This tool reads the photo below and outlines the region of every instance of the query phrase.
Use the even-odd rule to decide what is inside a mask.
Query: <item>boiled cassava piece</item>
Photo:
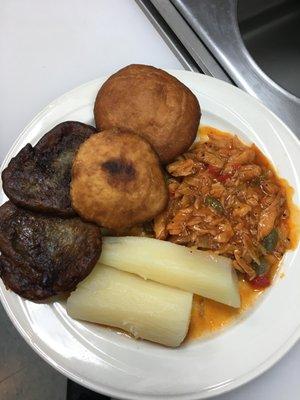
[[[141,338],[172,347],[180,346],[186,335],[189,327],[193,295],[184,291],[139,278],[138,276],[117,270],[98,263],[88,277],[82,282],[78,286],[68,299],[67,304],[67,312],[73,318],[88,321],[119,328],[128,332],[136,338]]]

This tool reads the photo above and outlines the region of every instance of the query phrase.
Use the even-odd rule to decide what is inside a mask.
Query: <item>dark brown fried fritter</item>
[[[73,290],[79,282],[85,278],[91,271],[99,258],[101,253],[101,236],[100,229],[94,224],[83,222],[79,217],[63,218],[43,215],[19,208],[10,202],[6,202],[0,209],[0,249],[1,253],[0,260],[0,275],[6,287],[25,298],[32,300],[42,300],[54,295]]]
[[[50,213],[63,216],[74,215],[70,200],[69,188],[71,177],[71,169],[74,155],[80,144],[97,131],[94,127],[78,122],[69,121],[59,124],[43,136],[35,146],[28,144],[12,159],[2,174],[3,186],[4,191],[10,200],[17,205],[34,211]]]
[[[201,113],[199,103],[192,91],[176,78],[164,71],[148,65],[129,65],[111,76],[102,86],[97,95],[94,107],[94,114],[97,130],[104,130],[116,127],[135,132],[146,138],[156,151],[162,163],[168,163],[187,150],[195,140],[199,124]]]
[[[145,139],[136,134],[116,129],[112,129],[95,134],[81,145],[74,159],[72,171],[71,193],[72,205],[79,215],[86,220],[95,222],[101,226],[113,229],[122,229],[150,220],[164,209],[168,200],[168,194],[157,154]]]

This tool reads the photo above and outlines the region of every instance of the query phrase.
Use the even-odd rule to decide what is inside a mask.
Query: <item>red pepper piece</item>
[[[210,165],[209,164],[207,169],[210,174],[215,178],[218,178],[220,174],[221,169],[217,167]]]
[[[236,170],[240,169],[241,165],[242,164],[235,163],[237,164],[232,164],[233,169]]]
[[[268,276],[264,275],[260,276],[256,276],[252,281],[251,279],[250,283],[254,289],[263,289],[269,286],[270,286],[271,282]]]
[[[229,173],[222,173],[222,169],[211,165],[208,165],[207,169],[211,176],[212,176],[220,182],[224,182],[228,179],[230,179],[234,172],[238,170],[241,166],[241,164],[234,164],[232,165],[233,171]]]
[[[231,178],[232,175],[228,173],[224,173],[226,174],[220,174],[217,179],[221,182],[225,182],[226,180]]]

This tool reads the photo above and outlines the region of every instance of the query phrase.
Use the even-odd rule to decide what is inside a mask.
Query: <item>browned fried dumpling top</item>
[[[113,229],[122,229],[151,219],[162,211],[166,205],[168,196],[166,186],[157,155],[145,139],[131,132],[115,129],[101,132],[93,135],[81,145],[75,157],[72,170],[71,193],[72,206],[83,219],[95,222],[102,226]]]
[[[117,127],[135,132],[146,138],[152,145],[157,152],[162,162],[167,163],[173,160],[188,149],[195,139],[197,132],[201,115],[199,103],[194,93],[177,79],[161,69],[145,65],[131,65],[122,69],[110,77],[99,90],[95,103],[94,112],[96,127],[101,130]]]

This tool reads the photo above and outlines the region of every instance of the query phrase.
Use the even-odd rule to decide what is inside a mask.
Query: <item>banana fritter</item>
[[[199,124],[201,113],[199,104],[195,95],[182,83],[178,79],[164,71],[151,66],[143,65],[129,65],[110,77],[99,90],[94,107],[94,115],[97,129],[102,130],[117,127],[135,132],[147,139],[157,152],[162,162],[167,163],[173,160],[188,149],[195,139]]]
[[[114,129],[100,132],[92,136],[81,145],[75,157],[72,170],[71,193],[72,206],[83,219],[95,222],[104,227],[114,229],[122,229],[151,219],[161,212],[167,204],[168,194],[162,171],[159,164],[159,160],[155,152],[147,141],[138,135],[130,132]]]
[[[81,221],[79,217],[63,218],[43,215],[19,208],[10,202],[6,202],[0,209],[0,275],[6,287],[25,298],[32,300],[41,300],[60,293],[73,290],[79,282],[85,278],[91,271],[96,263],[101,253],[101,236],[99,226]]]
[[[71,177],[71,170],[74,153],[82,142],[97,131],[94,127],[78,122],[69,121],[59,124],[43,136],[35,146],[28,144],[12,159],[2,174],[3,186],[4,191],[10,200],[17,205],[31,210],[65,216],[75,214],[71,207],[69,188]]]

